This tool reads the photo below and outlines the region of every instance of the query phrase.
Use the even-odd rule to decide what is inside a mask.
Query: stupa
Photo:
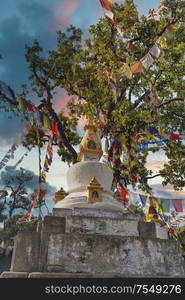
[[[113,173],[107,164],[100,162],[100,159],[103,153],[101,143],[96,127],[92,124],[89,124],[84,127],[85,133],[80,145],[80,151],[78,155],[78,162],[70,167],[66,175],[67,179],[68,191],[67,190],[68,195],[62,200],[57,202],[54,208],[55,213],[57,209],[68,209],[81,208],[98,209],[114,211],[121,212],[123,209],[123,205],[115,199],[113,193],[111,189],[113,178]]]
[[[99,161],[102,155],[101,143],[95,125],[89,124],[85,126],[85,133],[80,145],[80,150],[77,163],[69,168],[67,176],[68,189],[67,193],[62,189],[55,194],[53,213],[45,217],[43,221],[39,223],[35,232],[21,232],[16,236],[10,272],[4,272],[0,277],[7,278],[23,277],[28,278],[65,278],[122,277],[185,277],[185,270],[184,261],[178,245],[175,240],[168,239],[167,230],[156,223],[144,223],[139,216],[123,212],[123,206],[118,196],[114,199],[111,187],[113,176],[112,170],[105,164]]]

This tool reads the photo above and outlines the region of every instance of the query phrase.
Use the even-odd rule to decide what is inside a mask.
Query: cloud
[[[164,186],[160,184],[151,184],[152,189],[154,194],[155,195],[162,198],[176,199],[185,198],[185,189],[181,191],[175,191],[171,185]]]
[[[58,4],[54,6],[55,21],[54,28],[55,31],[60,29],[64,27],[65,25],[69,25],[71,23],[71,19],[70,16],[74,13],[78,6],[79,2],[79,0],[63,0]]]

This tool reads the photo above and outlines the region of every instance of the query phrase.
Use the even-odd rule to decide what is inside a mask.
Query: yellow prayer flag
[[[120,70],[121,73],[124,73],[122,74],[128,78],[128,79],[132,79],[132,73],[130,68],[128,64],[125,63]]]
[[[167,41],[166,37],[162,36],[158,38],[156,42],[156,44],[160,46],[162,48],[167,48]]]
[[[43,116],[43,120],[44,126],[45,128],[49,128],[49,120],[48,115],[44,114]]]

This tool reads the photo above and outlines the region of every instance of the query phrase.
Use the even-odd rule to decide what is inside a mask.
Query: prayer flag
[[[139,194],[139,195],[140,203],[141,201],[143,208],[145,206],[147,198],[147,196]]]
[[[122,37],[123,37],[123,33],[121,29],[120,25],[116,25],[116,27],[118,34]],[[113,17],[113,22],[114,24],[115,20]]]
[[[170,210],[170,200],[168,199],[160,199],[160,205],[163,212],[169,212]]]
[[[0,82],[0,91],[5,94],[5,96],[9,97],[10,99],[16,102],[16,97],[14,91],[5,83],[1,81]]]
[[[47,114],[44,114],[43,116],[43,120],[44,126],[45,128],[49,128],[49,119]]]
[[[150,96],[151,103],[153,106],[157,106],[158,102],[157,104],[157,93],[155,88],[154,87],[151,89]]]
[[[149,52],[148,54],[143,57],[140,61],[144,67],[146,69],[147,69],[153,64],[154,60],[150,54]]]
[[[111,10],[110,3],[111,5],[110,1],[106,0],[100,0],[100,2],[103,8],[107,10]]]
[[[133,51],[133,44],[130,40],[128,43],[127,41],[126,47],[129,53],[132,53]]]
[[[166,37],[162,36],[158,38],[156,42],[156,44],[160,46],[162,48],[167,48],[167,41]]]
[[[170,139],[173,140],[179,140],[180,139],[180,135],[175,133],[174,133],[170,135]]]
[[[27,101],[27,105],[29,113],[30,112],[35,112],[34,105],[29,101]]]
[[[26,101],[24,101],[21,95],[17,94],[16,95],[19,106],[23,113],[25,113],[27,109],[26,105]]]
[[[42,127],[44,123],[43,116],[43,112],[39,111],[38,114],[39,112],[39,120],[41,124]]]
[[[55,120],[52,120],[52,128],[51,129],[54,134],[57,134],[58,132],[57,124]]]
[[[131,72],[134,73],[139,73],[144,71],[142,63],[140,61],[135,63],[130,67]]]
[[[172,202],[177,213],[178,212],[183,212],[182,201],[182,199],[172,199]]]
[[[105,15],[112,20],[113,23],[115,23],[115,20],[114,20],[114,14],[112,13],[112,11],[107,11],[107,12],[105,12]],[[116,28],[117,28],[117,27]],[[118,30],[118,29],[117,29]]]
[[[132,73],[130,67],[129,68],[128,64],[125,63],[120,70],[121,73],[124,73],[122,74],[128,78],[128,79],[132,79]]]
[[[155,45],[150,49],[149,53],[154,57],[157,58],[160,56],[161,51],[157,44],[153,44]]]

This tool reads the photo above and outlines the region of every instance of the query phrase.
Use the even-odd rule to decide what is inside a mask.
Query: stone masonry
[[[18,233],[15,243],[12,260],[11,271],[2,273],[1,278],[14,277],[64,277],[126,277],[185,277],[185,273],[184,260],[181,254],[177,243],[173,240],[168,239],[167,231],[158,224],[141,222],[136,216],[106,211],[93,211],[86,209],[77,209],[71,210],[57,209],[53,216],[46,216],[43,221],[37,228],[37,232],[32,233],[28,232]]]

